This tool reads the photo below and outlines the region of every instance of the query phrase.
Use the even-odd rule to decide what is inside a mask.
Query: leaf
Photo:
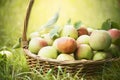
[[[59,26],[55,26],[50,32],[50,37],[53,39],[55,39],[59,37],[60,36],[61,28]]]
[[[82,23],[83,22],[79,21],[74,23],[74,27],[78,30],[82,24]]]
[[[111,29],[111,21],[112,20],[108,19],[104,22],[103,21],[102,28],[103,30],[107,30]]]
[[[22,47],[21,46],[21,37],[20,37],[17,43],[15,45],[14,44],[12,48],[15,49]]]
[[[111,24],[111,28],[113,28],[120,29],[120,25],[118,25],[118,23],[112,21]]]
[[[41,26],[38,30],[40,33],[50,32],[48,31],[52,30],[50,29],[54,27],[52,25],[56,23],[59,17],[59,12],[58,12],[52,17],[51,17],[50,21],[49,19],[47,23]]]
[[[104,30],[108,30],[112,28],[120,29],[120,25],[117,25],[119,24],[115,22],[110,20],[111,19],[107,19],[104,23],[103,21],[102,28]]]
[[[68,25],[71,24],[71,20],[70,18],[67,22]]]

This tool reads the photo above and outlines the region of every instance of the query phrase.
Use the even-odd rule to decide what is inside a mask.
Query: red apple
[[[120,43],[120,30],[116,29],[112,29],[108,30],[108,32],[110,35],[112,39],[112,42],[119,45]]]
[[[87,28],[83,27],[81,27],[77,30],[78,32],[78,36],[84,35],[88,35],[88,33]]]
[[[37,38],[32,38],[29,43],[29,50],[33,53],[37,54],[39,50],[43,47],[47,46],[48,45],[46,41],[43,39],[39,37],[35,37]]]
[[[57,39],[56,39],[53,44],[54,48],[55,46],[56,48],[59,52],[70,54],[73,53],[76,49],[77,48],[77,44],[74,38],[68,37],[61,37]]]
[[[87,44],[80,44],[78,47],[77,51],[73,54],[76,54],[74,55],[75,59],[79,60],[82,59],[89,59],[87,60],[92,59],[93,55],[93,53],[91,47]]]

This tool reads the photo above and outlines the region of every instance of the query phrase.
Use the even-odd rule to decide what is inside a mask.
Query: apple
[[[51,38],[49,33],[42,35],[43,39],[47,42],[48,46],[51,46],[52,45],[54,40]]]
[[[117,44],[115,45],[120,45],[120,30],[113,28],[111,29],[109,29],[108,32],[110,35],[112,39],[112,43]]]
[[[108,53],[100,51],[98,51],[94,54],[93,59],[94,60],[103,60],[107,58],[108,57]]]
[[[68,54],[62,53],[59,55],[58,54],[57,60],[63,61],[68,60],[75,60],[73,56]]]
[[[78,36],[84,35],[88,35],[88,33],[87,28],[83,27],[81,27],[77,30],[78,32]]]
[[[57,39],[53,42],[53,46],[60,52],[69,54],[73,53],[76,49],[77,48],[77,44],[74,38],[68,37],[61,37]]]
[[[42,48],[41,48],[39,52],[38,51],[38,56],[46,58],[56,59],[58,55],[56,48],[55,48],[52,46],[47,46]]]
[[[107,31],[103,30],[96,30],[92,32],[89,39],[89,43],[92,49],[97,50],[104,50],[109,48],[111,44],[112,40],[111,37]]]
[[[86,35],[82,35],[78,37],[76,41],[77,43],[77,45],[82,44],[89,44],[89,40],[90,36]]]
[[[4,55],[5,53],[6,57],[10,57],[12,54],[10,51],[6,50],[2,50],[1,52],[0,50],[0,54],[3,55]]]
[[[28,49],[33,53],[37,54],[39,50],[43,47],[47,46],[48,45],[46,41],[43,39],[39,37],[35,37],[37,38],[33,38],[30,40]]]
[[[87,44],[81,44],[79,45],[77,50],[74,54],[75,59],[79,60],[82,59],[88,59],[88,60],[92,59],[93,55],[93,53],[91,47]]]
[[[88,35],[92,35],[91,34],[95,29],[89,27],[87,28],[88,34]]]
[[[112,45],[105,51],[111,53],[113,57],[120,57],[120,50],[118,46],[114,44],[110,44]]]
[[[72,26],[74,25],[65,25],[63,28],[62,33],[61,31],[61,36],[64,37],[70,37],[76,39],[78,38],[78,34],[77,30]]]
[[[35,38],[36,37],[40,37],[40,36],[39,32],[32,32],[29,37],[29,39]]]

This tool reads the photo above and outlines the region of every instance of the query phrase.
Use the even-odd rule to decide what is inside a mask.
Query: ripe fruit
[[[39,52],[38,51],[38,56],[44,57],[45,58],[49,58],[56,59],[58,55],[57,51],[54,47],[50,46],[46,46],[46,47],[41,48]]]
[[[87,28],[88,34],[88,35],[92,35],[91,34],[95,29],[89,27]]]
[[[115,43],[116,45],[120,45],[120,30],[116,29],[111,29],[109,30],[108,31],[108,32],[110,35],[112,39],[112,43]]]
[[[43,47],[47,46],[48,45],[46,41],[43,39],[39,37],[35,37],[37,38],[32,38],[29,43],[29,50],[33,53],[37,54],[39,50]]]
[[[64,37],[70,37],[76,39],[78,38],[78,33],[76,29],[71,25],[65,25],[61,33],[61,36]]]
[[[29,37],[31,39],[36,37],[40,37],[40,36],[39,32],[32,32]]]
[[[63,61],[66,60],[75,60],[73,56],[68,54],[63,53],[61,54],[57,57],[57,60]]]
[[[0,50],[0,54],[4,55],[4,54],[8,57],[12,55],[13,54],[9,51],[5,50],[1,51]]]
[[[89,43],[91,47],[95,50],[104,50],[109,48],[111,44],[111,38],[108,32],[104,30],[95,30],[95,32],[94,30],[90,36]]]
[[[57,39],[56,39],[53,44],[54,48],[55,46],[56,48],[59,52],[70,54],[76,50],[77,46],[77,44],[74,38],[68,37],[61,37]]]
[[[84,35],[88,35],[88,33],[87,28],[83,27],[81,27],[77,30],[78,32],[78,36]]]
[[[104,52],[96,52],[93,57],[93,60],[103,60],[107,58],[108,53]]]
[[[86,35],[82,35],[78,37],[76,41],[77,43],[77,45],[82,44],[89,44],[89,40],[90,36]]]
[[[49,33],[47,34],[42,35],[44,40],[46,41],[49,46],[51,46],[53,44],[53,40],[50,36]]]
[[[120,51],[118,46],[114,44],[110,44],[112,45],[109,47],[110,48],[106,50],[107,52],[112,54],[113,57],[119,57],[120,55]]]
[[[80,44],[78,47],[77,51],[76,51],[74,56],[76,57],[74,58],[78,60],[83,59],[89,59],[87,60],[92,59],[93,55],[93,54],[92,50],[88,44]]]

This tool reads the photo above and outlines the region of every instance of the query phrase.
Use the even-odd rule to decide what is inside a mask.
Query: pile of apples
[[[53,39],[50,37],[50,33],[45,34],[41,35],[40,36],[39,32],[34,32],[30,34],[29,48],[28,46],[28,48],[32,53],[44,58],[46,58],[55,59],[60,61],[71,60],[102,60],[110,58],[119,57],[120,55],[120,30],[113,28],[115,29],[103,30],[99,30],[91,28],[86,27],[82,25],[81,25],[79,29],[77,29],[72,25],[65,25],[62,29],[60,33],[59,34],[60,36],[55,39]]]

